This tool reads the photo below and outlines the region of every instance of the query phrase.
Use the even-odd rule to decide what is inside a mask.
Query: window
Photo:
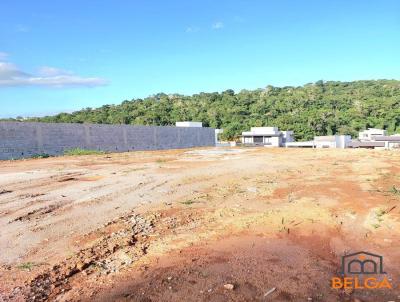
[[[263,143],[263,137],[261,136],[254,136],[254,143]]]
[[[244,137],[244,143],[253,143],[253,141],[252,137]]]

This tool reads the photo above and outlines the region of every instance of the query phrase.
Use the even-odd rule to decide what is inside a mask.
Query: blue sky
[[[260,88],[270,85],[300,85],[319,80],[400,79],[400,0],[363,1],[353,0],[322,1],[318,0],[213,0],[171,1],[99,0],[95,1],[5,0],[0,2],[0,117],[29,116],[49,114],[121,102],[126,99],[143,97],[160,92],[189,94],[201,92],[221,91],[230,88],[235,90]]]

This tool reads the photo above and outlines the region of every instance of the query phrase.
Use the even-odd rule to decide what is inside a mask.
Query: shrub
[[[32,158],[37,158],[35,159],[44,158],[49,158],[50,156],[49,154],[45,153],[39,153],[41,154],[36,154],[32,155]]]
[[[105,152],[103,151],[86,149],[76,148],[72,149],[71,149],[64,151],[64,155],[70,156],[83,155],[96,155],[105,154]]]

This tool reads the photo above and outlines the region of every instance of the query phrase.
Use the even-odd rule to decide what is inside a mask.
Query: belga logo
[[[379,255],[362,251],[360,252],[354,253],[342,256],[341,263],[341,273],[342,277],[333,277],[331,281],[331,287],[337,289],[341,288],[348,289],[378,289],[385,288],[392,289],[392,285],[389,281],[383,268],[383,257]]]

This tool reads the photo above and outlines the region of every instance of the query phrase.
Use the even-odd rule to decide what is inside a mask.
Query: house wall
[[[61,155],[67,150],[75,148],[92,149],[110,152],[120,152],[138,150],[152,150],[186,148],[215,145],[215,132],[213,128],[188,127],[177,127],[167,126],[163,127],[151,126],[114,125],[90,124],[49,123],[0,122],[0,159],[13,159],[28,157],[37,154]]]
[[[267,146],[277,147],[281,146],[281,137],[264,137],[264,142],[266,145]]]
[[[318,148],[346,148],[351,142],[351,136],[347,135],[333,135],[331,136],[315,136],[314,139],[315,147]]]
[[[253,144],[254,140],[253,142],[253,138],[252,136],[250,137],[242,137],[242,143],[245,144]]]
[[[386,141],[385,144],[385,149],[400,149],[400,142],[394,142]]]
[[[263,141],[258,144],[260,144],[266,145],[264,146],[278,147],[282,145],[282,138],[280,137],[273,137],[263,136]],[[254,136],[242,136],[241,140],[243,144],[254,144]]]
[[[294,142],[293,131],[282,131],[283,136],[282,141],[283,144],[285,144],[289,142]]]
[[[349,135],[336,135],[336,147],[339,148],[347,148],[351,142],[351,136]]]
[[[331,142],[333,141],[315,141],[315,147],[318,148],[336,148],[336,143],[335,141]]]

